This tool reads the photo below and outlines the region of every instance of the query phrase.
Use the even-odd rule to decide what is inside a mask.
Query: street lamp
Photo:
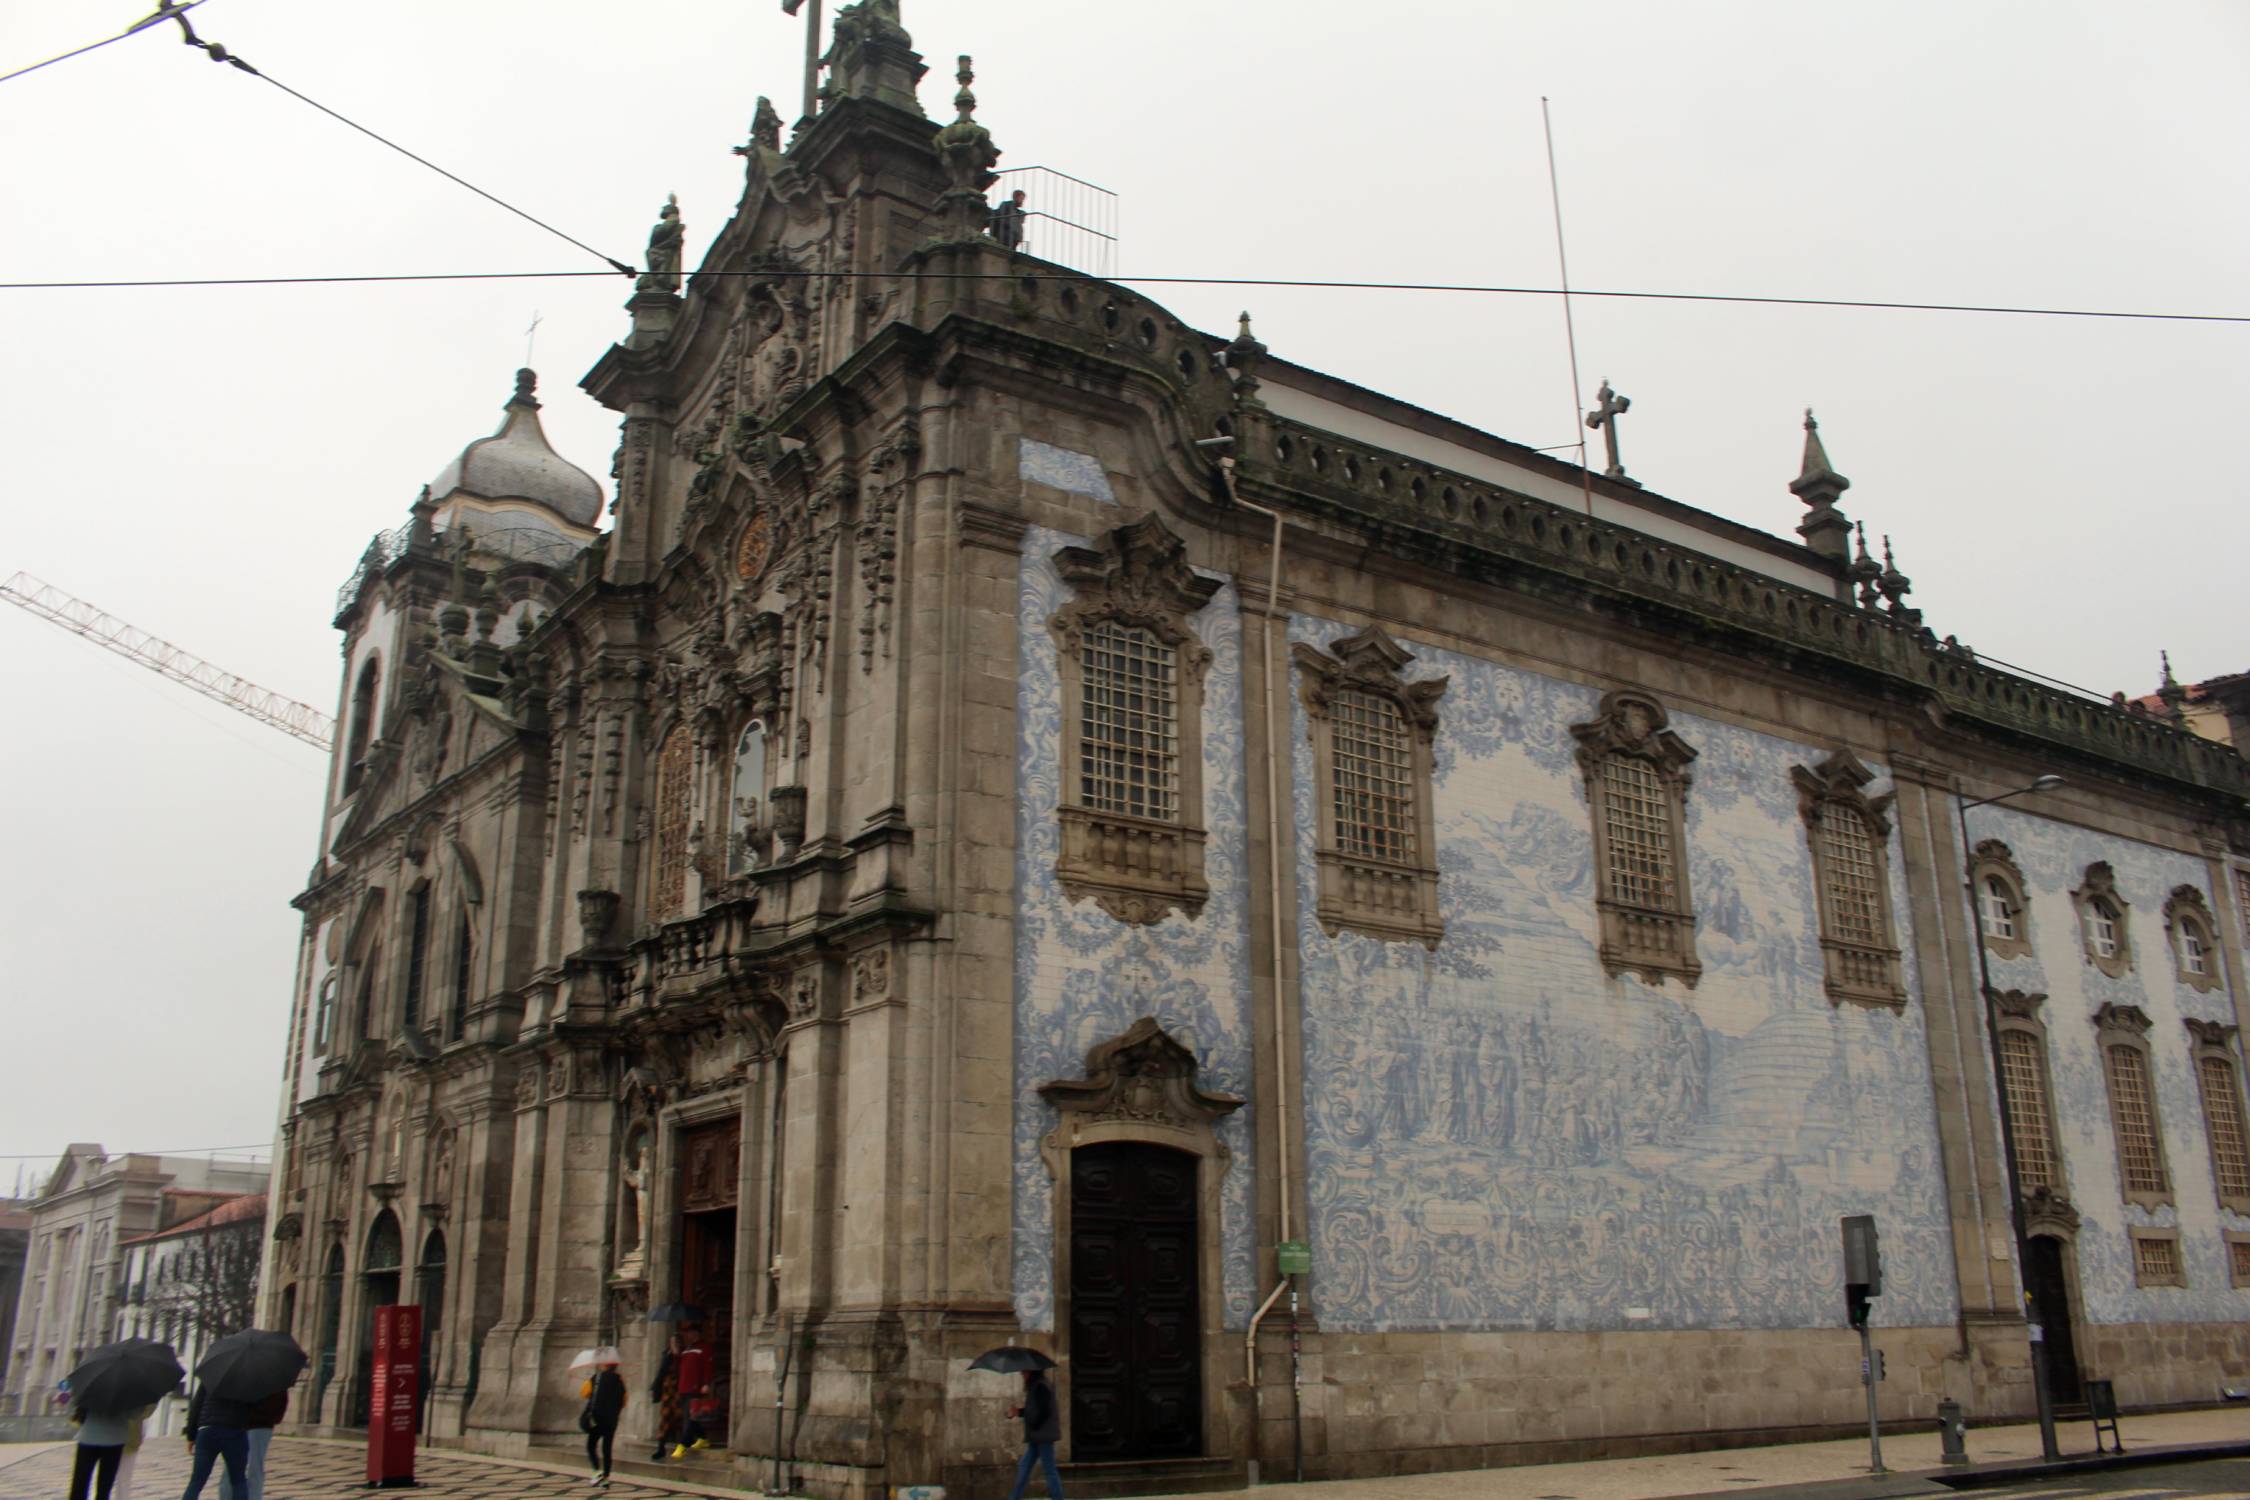
[[[1979,967],[1988,1048],[1996,1086],[2018,1277],[2029,1327],[2031,1370],[2044,1460],[2052,1462],[2061,1458],[2056,1436],[2046,1341],[2030,1299],[2028,1235],[2016,1137],[2001,1054],[1996,1005],[1982,912],[1982,896],[1976,887],[1974,859],[1965,815],[1969,809],[2064,786],[2064,777],[2046,773],[2028,785],[1985,798],[1966,800],[1956,779],[1957,813],[1968,874],[1967,886]]]

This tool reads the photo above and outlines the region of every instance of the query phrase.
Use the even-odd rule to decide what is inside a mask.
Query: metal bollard
[[[1943,1464],[1947,1466],[1962,1466],[1969,1462],[1965,1449],[1965,1411],[1958,1402],[1948,1398],[1940,1402],[1937,1409],[1937,1419],[1939,1423]]]

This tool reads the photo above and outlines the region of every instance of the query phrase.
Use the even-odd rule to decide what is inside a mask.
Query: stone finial
[[[1848,570],[1850,580],[1858,591],[1858,601],[1861,607],[1873,610],[1880,596],[1876,585],[1882,570],[1869,553],[1864,524],[1857,525],[1857,550]]]
[[[1883,567],[1877,581],[1877,585],[1891,615],[1909,626],[1920,624],[1921,612],[1906,605],[1904,601],[1912,588],[1911,579],[1897,567],[1893,553],[1891,538],[1886,534],[1883,539]]]
[[[1804,420],[1805,441],[1800,475],[1788,488],[1808,506],[1808,514],[1797,529],[1809,548],[1840,563],[1847,559],[1851,525],[1834,504],[1851,482],[1833,469],[1825,450],[1812,409],[1806,408]]]
[[[1616,392],[1605,376],[1597,394],[1597,407],[1584,417],[1588,428],[1601,431],[1604,435],[1607,460],[1604,476],[1616,482],[1639,488],[1639,481],[1630,479],[1620,460],[1617,420],[1631,410],[1631,399]]]
[[[410,550],[427,551],[436,544],[433,520],[436,508],[431,487],[425,484],[411,507],[407,544]]]
[[[509,405],[521,405],[537,409],[540,404],[535,397],[536,373],[527,367],[518,369],[515,375],[515,389]]]
[[[939,201],[940,216],[950,239],[963,240],[983,237],[992,213],[985,194],[998,176],[992,169],[1002,153],[993,142],[989,131],[974,118],[977,101],[971,85],[974,79],[973,58],[964,54],[958,58],[957,79],[960,85],[955,99],[957,118],[937,131],[934,144],[952,185]]]
[[[2177,680],[2170,662],[2168,650],[2164,650],[2160,652],[2161,672],[2157,696],[2164,705],[2166,716],[2176,723],[2184,719],[2184,707],[2188,697],[2188,690]]]
[[[917,115],[922,112],[914,87],[926,70],[900,20],[897,0],[857,0],[836,12],[831,45],[821,62],[827,73],[821,89],[822,99],[859,98],[876,100]]]
[[[1268,348],[1252,333],[1251,316],[1246,310],[1240,313],[1237,336],[1225,347],[1225,363],[1235,376],[1233,395],[1236,405],[1257,404],[1260,384],[1256,371]]]

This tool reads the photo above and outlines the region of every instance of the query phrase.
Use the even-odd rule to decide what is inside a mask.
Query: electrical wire
[[[87,54],[160,24],[175,14],[202,4],[205,0],[189,0],[176,4],[166,1],[159,10],[118,34],[10,72],[0,75],[1,84],[73,58]]]
[[[115,1160],[121,1155],[194,1156],[236,1151],[259,1152],[270,1152],[272,1144],[270,1140],[234,1146],[209,1146],[169,1149],[158,1151],[139,1151],[116,1153],[109,1156],[104,1160]],[[25,1153],[0,1153],[0,1160],[49,1160],[61,1157],[64,1152],[52,1151]]]
[[[184,7],[168,6],[150,20],[172,20],[179,25],[185,45],[202,51],[214,62],[225,63],[242,72],[258,78],[303,103],[434,172],[571,245],[605,262],[613,273],[633,277],[636,269],[610,256],[358,122],[278,80],[220,44],[199,37],[184,14]]]
[[[695,271],[689,279],[817,277],[881,280],[1026,280],[1100,283],[1361,291],[1402,291],[1461,294],[1560,297],[1560,288],[1446,283],[1189,276],[1097,276],[1072,272],[993,271],[989,272],[818,270]],[[1595,290],[1573,287],[1570,297],[1758,305],[2231,324],[2250,324],[2250,314],[2173,313],[2130,310],[1627,290]],[[0,290],[65,290],[394,283],[607,277],[614,273],[581,270],[357,275],[71,280],[0,282]]]

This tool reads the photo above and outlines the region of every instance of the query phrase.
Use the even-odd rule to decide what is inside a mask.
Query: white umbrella
[[[600,1346],[581,1351],[573,1360],[568,1368],[574,1371],[591,1368],[607,1364],[622,1364],[622,1357],[618,1350],[611,1346]]]

